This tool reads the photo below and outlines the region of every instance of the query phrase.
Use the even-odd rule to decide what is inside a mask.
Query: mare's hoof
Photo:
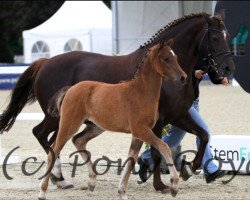
[[[74,185],[70,182],[66,180],[62,180],[64,181],[59,181],[56,183],[58,188],[63,189],[69,189],[74,188]]]
[[[193,174],[192,169],[191,171],[191,167],[193,166],[189,165],[186,164],[183,168],[180,173],[180,177],[181,177],[183,181],[187,181]]]
[[[170,193],[171,192],[170,187],[165,187],[167,188],[161,189],[161,193],[164,194]]]
[[[166,194],[166,193],[170,193],[170,186],[168,185],[166,185],[162,182],[156,182],[158,183],[153,183],[153,186],[156,191],[161,191],[161,193]]]
[[[70,189],[74,187],[74,185],[70,182],[66,180],[63,178],[59,178],[55,176],[55,175],[51,173],[50,178],[51,181],[53,185],[57,185],[58,188],[63,189]]]
[[[50,178],[51,181],[53,185],[57,185],[57,182],[62,181],[61,179],[56,177],[53,173],[51,173]]]

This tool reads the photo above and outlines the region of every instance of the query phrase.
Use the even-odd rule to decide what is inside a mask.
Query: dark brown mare
[[[220,83],[221,77],[230,77],[234,71],[234,66],[228,46],[228,36],[223,21],[223,15],[222,13],[211,16],[205,13],[198,13],[185,16],[174,21],[160,30],[145,44],[135,51],[127,55],[121,56],[108,56],[87,52],[79,52],[75,51],[56,56],[49,59],[42,59],[35,62],[23,73],[12,93],[10,102],[8,106],[1,116],[0,121],[0,132],[7,131],[11,128],[14,123],[17,116],[28,102],[32,102],[37,99],[45,115],[44,120],[33,129],[33,133],[47,153],[51,144],[54,142],[58,129],[59,119],[51,116],[47,111],[48,102],[57,91],[66,86],[70,86],[84,80],[92,80],[110,83],[117,83],[123,80],[127,80],[131,79],[137,65],[149,48],[158,43],[174,37],[175,39],[172,47],[178,58],[178,62],[188,76],[186,85],[181,89],[177,90],[175,85],[170,83],[166,80],[163,81],[159,105],[159,118],[153,130],[153,132],[160,138],[163,126],[170,123],[198,136],[202,141],[192,165],[194,170],[198,168],[201,164],[201,160],[207,139],[207,133],[201,128],[194,121],[187,113],[193,102],[194,96],[192,85],[192,74],[194,66],[199,56],[207,59],[209,64],[207,68],[211,79],[215,83]],[[156,166],[154,173],[154,189],[164,191],[169,189],[161,180],[160,173],[160,154],[152,147],[152,154],[155,160]],[[85,129],[73,138],[73,141],[76,146],[86,134],[98,131],[94,124],[88,123]],[[64,182],[59,163],[57,169],[60,173],[56,174],[58,182]],[[54,134],[48,142],[48,137],[50,133]],[[67,183],[63,183],[63,187],[68,187]]]
[[[49,112],[58,117],[60,116],[59,129],[57,137],[55,142],[52,146],[52,151],[57,158],[66,143],[78,130],[84,121],[89,120],[98,126],[103,133],[106,130],[117,132],[132,133],[132,141],[129,151],[128,160],[119,185],[119,195],[122,200],[128,199],[126,193],[128,181],[143,142],[150,144],[158,150],[170,165],[171,177],[171,185],[170,189],[173,196],[177,194],[179,186],[179,178],[178,173],[173,163],[171,151],[167,144],[155,135],[151,130],[154,126],[158,118],[158,106],[163,76],[171,82],[182,87],[186,82],[187,75],[178,64],[176,56],[170,47],[172,43],[172,39],[167,42],[158,44],[149,49],[138,68],[136,75],[132,80],[116,84],[112,84],[94,81],[82,81],[71,87],[67,87],[60,90],[50,101]],[[83,145],[78,146],[84,161],[88,161],[89,183],[89,188],[95,188],[96,175],[91,161],[86,154],[86,148],[85,137],[82,140]],[[45,199],[45,194],[47,190],[50,174],[49,172],[46,177],[42,180],[40,188],[39,199]],[[50,152],[48,155],[47,172],[53,163],[52,155]],[[97,136],[94,132],[86,136],[93,138]]]

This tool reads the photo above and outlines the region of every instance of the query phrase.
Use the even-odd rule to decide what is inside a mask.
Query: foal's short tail
[[[60,117],[60,108],[65,95],[68,90],[71,86],[66,86],[61,89],[50,99],[47,111],[48,111],[49,114],[53,117]]]
[[[47,59],[46,58],[42,58],[32,63],[30,67],[26,69],[17,82],[16,87],[12,90],[11,94],[11,98],[9,103],[6,109],[0,116],[0,131],[1,135],[4,131],[9,131],[13,125],[18,115],[27,103],[33,103],[36,99],[36,97],[34,93],[34,87],[33,89],[35,79],[37,74],[39,70],[43,64]]]

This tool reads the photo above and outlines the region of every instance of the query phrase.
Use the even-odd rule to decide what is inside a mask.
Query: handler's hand
[[[221,84],[224,85],[228,85],[229,83],[229,81],[227,77],[224,77],[222,80]]]
[[[204,74],[204,71],[200,70],[195,70],[195,77],[199,79],[203,78]]]

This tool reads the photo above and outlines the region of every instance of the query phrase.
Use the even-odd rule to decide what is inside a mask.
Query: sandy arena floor
[[[31,160],[26,165],[25,169],[27,173],[32,173],[40,166],[42,161],[46,160],[46,155],[32,133],[32,128],[40,122],[38,121],[16,121],[11,130],[1,136],[1,156],[5,156],[16,147],[20,147],[11,155],[20,157],[21,162],[15,164],[7,165],[7,172],[13,179],[8,181],[4,175],[2,166],[0,166],[0,199],[5,200],[9,199],[14,200],[26,199],[29,200],[37,199],[39,182],[38,178],[44,174],[45,170],[45,165],[36,173],[30,176],[26,176],[22,170],[23,161],[32,156],[37,158],[36,164]],[[215,86],[211,84],[204,84],[201,86],[200,107],[200,112],[209,125],[211,132],[215,135],[227,134],[228,135],[250,135],[250,94],[243,91],[240,87],[224,86]],[[93,200],[106,199],[118,199],[117,187],[121,176],[117,174],[117,167],[111,167],[109,171],[103,175],[98,176],[95,192],[85,191],[81,189],[87,179],[87,170],[85,166],[77,168],[75,177],[71,177],[72,173],[72,166],[68,163],[73,163],[75,157],[68,158],[75,150],[71,142],[68,142],[60,155],[63,163],[63,171],[66,178],[70,180],[75,184],[75,188],[68,190],[61,190],[50,184],[47,194],[47,199],[60,200],[95,199]],[[222,184],[222,180],[227,180],[231,178],[230,174],[211,184],[207,184],[203,178],[202,174],[191,177],[187,182],[181,181],[179,193],[175,199],[224,199],[239,199],[250,200],[250,176],[244,175],[237,175],[231,182],[226,185]],[[88,149],[92,154],[92,160],[95,161],[105,155],[111,160],[116,161],[120,158],[125,161],[130,143],[131,135],[104,132],[102,135],[89,142]],[[138,175],[131,175],[129,182],[127,193],[130,199],[171,199],[171,194],[162,194],[153,190],[151,177],[147,183],[138,184],[139,179]],[[195,149],[195,137],[189,134],[187,134],[182,143],[183,150],[188,149]],[[6,107],[9,91],[0,91],[0,113]],[[29,106],[26,106],[23,112],[41,112],[40,108],[37,102]],[[96,170],[100,173],[105,171],[106,167],[98,165]],[[165,183],[169,183],[169,175],[162,175]],[[105,164],[105,162],[99,162],[99,164]],[[78,161],[81,162],[80,156]]]

